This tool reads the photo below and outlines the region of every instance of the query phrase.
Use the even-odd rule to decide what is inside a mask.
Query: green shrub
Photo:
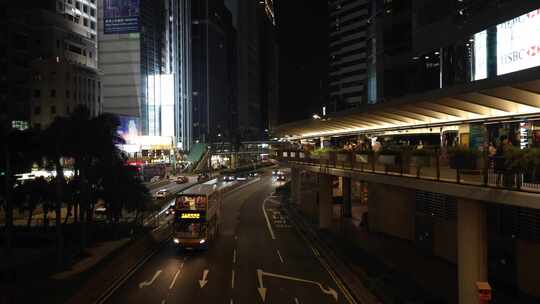
[[[322,148],[316,149],[311,152],[311,155],[319,155],[330,152],[335,152],[342,151],[342,149],[340,149],[332,147],[324,147]]]

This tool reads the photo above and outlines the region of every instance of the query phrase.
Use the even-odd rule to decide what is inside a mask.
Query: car
[[[231,175],[227,175],[223,177],[223,180],[227,182],[231,182],[236,180],[235,176]]]
[[[243,173],[238,173],[240,174],[237,174],[235,178],[236,178],[237,181],[243,181],[247,180],[247,174]]]
[[[170,206],[165,212],[166,215],[170,215],[174,214],[174,207],[172,206]]]
[[[279,181],[286,181],[286,176],[283,174],[281,174],[277,176],[276,180]]]
[[[259,176],[259,173],[257,172],[253,172],[249,173],[250,178],[251,177],[255,177]]]
[[[165,189],[160,189],[162,190],[157,191],[155,195],[156,198],[161,199],[167,197],[169,194],[169,190]]]
[[[178,176],[175,180],[176,183],[179,184],[187,183],[188,182],[188,178],[185,176]]]
[[[160,176],[155,176],[151,178],[150,181],[152,183],[158,182],[160,180]]]
[[[272,171],[272,175],[274,176],[278,175],[279,171],[280,170],[275,169],[273,170]]]

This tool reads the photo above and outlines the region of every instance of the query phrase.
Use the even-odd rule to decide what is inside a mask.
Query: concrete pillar
[[[480,202],[464,199],[460,199],[457,206],[458,212],[457,218],[458,264],[459,304],[474,304],[479,303],[478,296],[475,283],[479,281],[487,281],[487,245],[486,216],[485,205]]]
[[[343,206],[343,217],[348,218],[352,217],[352,213],[351,194],[351,178],[347,177],[343,177],[342,180],[342,186]]]
[[[236,153],[232,153],[231,156],[231,167],[232,169],[236,169],[238,166],[238,154]]]
[[[333,188],[332,185],[332,176],[325,174],[319,174],[318,179],[319,197],[318,195],[319,213],[319,229],[329,229],[331,226],[333,210],[332,202],[333,198],[332,193]]]

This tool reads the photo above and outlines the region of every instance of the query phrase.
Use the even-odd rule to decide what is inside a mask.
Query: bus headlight
[[[176,238],[173,239],[173,240],[175,244],[179,244],[180,242],[180,240]]]
[[[201,239],[203,240],[199,240],[201,241],[198,243],[203,244],[207,241],[205,239]]]

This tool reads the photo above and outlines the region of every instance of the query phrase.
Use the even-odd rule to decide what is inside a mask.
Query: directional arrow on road
[[[266,272],[258,268],[257,273],[259,284],[258,291],[264,304],[266,298],[267,290],[263,284],[263,277],[264,275],[277,278],[289,280],[306,283],[317,285],[324,294],[330,295],[334,298],[337,303],[338,299],[338,293],[333,289],[329,287],[325,288],[321,283],[309,280],[288,276],[277,274]]]
[[[200,287],[202,288],[208,283],[207,276],[209,272],[208,268],[207,270],[206,268],[203,273],[203,276],[202,280],[199,280]]]
[[[142,289],[144,287],[152,285],[153,283],[158,277],[161,274],[162,270],[157,270],[152,279],[149,281],[142,282],[139,284],[139,288]]]
[[[257,273],[259,283],[259,287],[257,288],[263,302],[264,304],[266,297],[267,289],[264,287],[263,282],[263,271],[259,269],[258,268]]]

